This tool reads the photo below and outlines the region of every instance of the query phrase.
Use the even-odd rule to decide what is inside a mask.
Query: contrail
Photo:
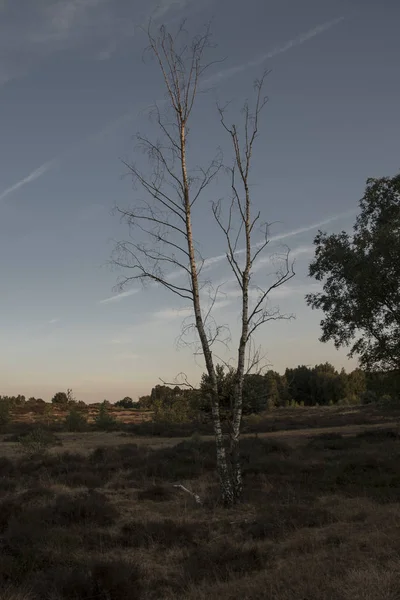
[[[351,210],[335,215],[316,223],[313,223],[307,226],[273,236],[268,240],[271,242],[280,241],[287,238],[316,229],[333,221],[342,218],[355,214],[357,210]],[[211,266],[227,258],[225,253],[220,255],[205,259],[204,266]],[[259,248],[264,242],[264,241],[256,243],[251,247],[254,249]],[[238,255],[244,253],[246,249],[239,249],[234,253]]]
[[[2,192],[0,195],[0,200],[2,200],[22,187],[34,181],[39,178],[47,172],[52,168],[59,162],[59,158],[55,158],[45,163],[33,171],[28,175]]]
[[[305,33],[294,38],[283,45],[275,47],[273,50],[245,63],[221,71],[209,77],[204,83],[208,85],[230,77],[250,68],[261,64],[267,60],[285,52],[292,48],[300,45],[316,36],[321,34],[343,21],[346,18],[342,16],[319,25]]]
[[[287,232],[273,236],[269,239],[271,242],[278,241],[304,233],[330,223],[341,218],[344,218],[353,215],[358,211],[355,210],[350,210],[327,218],[321,221]],[[111,302],[120,300],[125,297],[135,294],[139,291],[139,288],[135,288],[98,302],[100,304],[111,303]],[[226,259],[226,254],[221,254],[204,260],[204,268],[215,266],[214,265]],[[168,274],[168,279],[176,279],[184,273],[180,268]],[[265,242],[263,241],[252,245],[252,249],[258,248]],[[235,252],[236,255],[245,253],[245,249],[240,249]],[[301,253],[306,253],[305,247],[301,247]]]
[[[105,299],[99,301],[98,303],[101,304],[106,304],[121,300],[122,298],[130,296],[135,294],[140,290],[137,288],[125,291],[121,293]]]

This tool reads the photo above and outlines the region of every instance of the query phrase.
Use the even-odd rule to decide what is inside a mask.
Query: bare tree
[[[200,88],[202,77],[213,62],[204,62],[205,53],[211,47],[209,28],[203,34],[193,38],[190,44],[185,43],[186,33],[182,25],[174,37],[163,25],[154,36],[150,26],[148,30],[149,50],[158,63],[166,89],[167,110],[162,113],[157,105],[153,113],[162,138],[155,141],[141,135],[137,136],[140,147],[146,152],[152,168],[149,175],[145,175],[137,165],[125,163],[137,184],[147,194],[147,199],[133,209],[115,209],[136,233],[144,232],[148,242],[142,243],[135,237],[116,245],[113,264],[131,271],[119,283],[120,290],[132,281],[151,282],[164,287],[182,298],[189,300],[194,312],[195,325],[209,380],[209,392],[216,443],[217,463],[222,499],[225,505],[231,505],[239,501],[242,491],[242,479],[239,455],[239,441],[242,413],[243,380],[245,373],[246,354],[253,334],[261,325],[269,321],[287,317],[281,315],[278,309],[268,309],[267,302],[269,293],[293,277],[294,272],[287,253],[273,283],[265,288],[249,288],[254,263],[268,244],[268,224],[263,225],[264,241],[253,247],[252,236],[260,215],[252,217],[249,180],[253,146],[258,134],[259,116],[266,102],[262,95],[265,74],[256,84],[256,102],[252,113],[247,102],[244,107],[244,145],[241,149],[241,137],[236,126],[227,126],[225,116],[225,108],[218,107],[221,122],[234,145],[233,167],[229,168],[232,197],[227,217],[223,219],[221,202],[212,204],[213,214],[227,241],[227,258],[236,280],[242,301],[241,314],[241,332],[238,350],[230,432],[230,444],[227,452],[221,425],[220,406],[213,344],[219,339],[220,327],[210,325],[210,310],[204,310],[201,293],[203,283],[201,277],[204,261],[195,243],[193,232],[193,209],[203,191],[213,180],[222,167],[222,157],[219,152],[206,168],[190,169],[188,163],[188,126]],[[239,264],[238,245],[244,237],[244,265]],[[257,354],[247,361],[250,367],[256,366],[259,358]],[[249,305],[249,292],[257,294],[254,306]],[[177,275],[185,276],[187,283],[181,283]],[[235,218],[239,223],[238,230],[234,226]]]

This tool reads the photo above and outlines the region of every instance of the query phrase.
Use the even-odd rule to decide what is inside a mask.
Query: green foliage
[[[172,402],[165,403],[160,399],[156,400],[153,407],[154,412],[153,419],[154,422],[169,423],[177,424],[182,423],[187,423],[191,421],[193,417],[193,411],[186,395],[182,394],[177,394]]]
[[[218,363],[215,368],[216,373],[218,393],[220,406],[221,416],[226,416],[230,410],[232,405],[234,384],[235,372],[232,368],[225,372],[225,367]],[[200,384],[200,391],[201,395],[202,409],[207,412],[211,413],[211,392],[210,387],[211,383],[208,374],[205,372],[202,376]]]
[[[389,394],[385,394],[379,398],[379,404],[384,408],[396,409],[400,408],[400,396],[393,396]]]
[[[355,406],[359,405],[361,401],[361,397],[356,395],[357,394],[350,394],[340,399],[337,404],[340,406]]]
[[[108,406],[105,400],[100,406],[99,411],[95,419],[95,425],[97,429],[104,431],[111,431],[115,429],[117,425],[117,421],[110,415]]]
[[[64,422],[65,427],[68,431],[73,432],[77,432],[86,430],[88,426],[87,420],[83,414],[76,408],[72,408],[66,418]]]
[[[62,392],[57,392],[53,397],[51,401],[54,404],[62,406],[67,406],[70,399],[67,394],[68,393]]]
[[[326,316],[321,323],[322,331],[321,342],[333,340],[336,347],[347,346],[354,342],[348,356],[358,355],[362,366],[368,369],[390,370],[399,368],[400,356],[400,174],[392,178],[368,179],[365,193],[360,202],[361,211],[355,222],[353,237],[343,231],[339,234],[328,235],[319,231],[314,241],[316,247],[315,258],[309,268],[309,276],[324,282],[322,293],[307,294],[306,301],[314,309],[322,309]]]
[[[29,456],[42,455],[46,454],[50,448],[58,445],[61,443],[58,439],[52,432],[39,427],[37,427],[27,434],[24,435],[19,438],[20,451],[24,454]]]
[[[121,400],[117,401],[115,404],[116,407],[120,407],[125,409],[129,409],[137,407],[136,406],[136,405],[132,399],[133,398],[127,397],[126,397]]]

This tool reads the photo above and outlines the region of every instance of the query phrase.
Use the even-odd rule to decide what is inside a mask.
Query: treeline
[[[339,373],[330,362],[311,367],[303,365],[291,369],[287,368],[283,375],[271,369],[264,374],[249,374],[244,376],[243,399],[243,414],[258,414],[266,410],[282,407],[307,406],[356,405],[383,400],[388,402],[397,400],[400,396],[400,371],[382,372],[369,372],[358,368],[347,374],[343,368]],[[143,396],[135,403],[130,396],[116,402],[114,406],[121,408],[153,411],[156,419],[165,419],[182,422],[198,417],[207,416],[211,411],[208,389],[209,384],[207,375],[203,374],[199,388],[195,389],[176,386],[157,385],[153,387],[150,394]],[[32,397],[27,399],[22,395],[15,396],[0,396],[0,410],[6,408],[16,413],[33,412],[44,415],[52,407],[42,399]],[[233,371],[218,365],[216,367],[221,409],[223,413],[230,410],[235,375]],[[68,410],[86,411],[90,406],[75,399],[70,389],[66,392],[56,392],[51,401],[51,405]],[[105,399],[101,404],[104,408],[113,406]]]
[[[243,414],[256,414],[277,407],[351,405],[364,404],[384,399],[388,402],[396,399],[400,394],[400,371],[370,373],[358,368],[347,374],[343,368],[339,373],[329,362],[312,367],[302,365],[292,369],[287,368],[283,376],[271,369],[264,374],[245,374],[243,392]],[[196,414],[209,414],[211,409],[208,394],[208,376],[203,374],[199,389],[184,389],[178,386],[172,387],[157,385],[152,389],[150,395],[142,396],[134,406],[142,410],[153,410],[159,418],[168,417],[172,420],[183,421]],[[230,408],[234,383],[234,372],[218,364],[217,369],[218,384],[222,411],[228,412]],[[130,408],[125,399],[116,404]]]

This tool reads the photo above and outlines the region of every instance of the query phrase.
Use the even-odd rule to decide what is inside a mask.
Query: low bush
[[[353,448],[357,447],[358,443],[354,437],[344,437],[340,434],[336,433],[327,433],[316,436],[313,436],[309,441],[306,446],[307,449],[314,450],[344,450]]]
[[[88,422],[86,418],[80,411],[75,408],[72,408],[66,418],[64,422],[64,426],[67,431],[74,432],[82,432],[88,430]]]
[[[272,549],[262,549],[256,545],[245,547],[241,545],[230,544],[226,543],[215,543],[205,544],[193,550],[190,554],[183,562],[183,566],[185,577],[193,582],[199,582],[203,580],[212,581],[226,581],[234,577],[244,576],[252,572],[261,570],[267,567],[274,555]]]
[[[174,496],[172,490],[164,486],[160,485],[155,485],[144,490],[138,492],[138,500],[144,501],[163,502],[171,500]]]
[[[70,566],[60,565],[55,566],[43,572],[33,580],[32,586],[38,596],[44,598],[61,598],[65,600],[128,600],[140,600],[142,587],[140,570],[138,566],[130,561],[119,559],[110,561],[102,560],[89,561],[85,564],[75,564]]]
[[[19,437],[18,441],[20,445],[21,452],[29,456],[38,455],[44,455],[50,448],[58,445],[62,445],[62,443],[55,434],[48,430],[38,427],[33,429],[28,433]]]
[[[110,414],[108,406],[104,401],[100,406],[99,411],[95,419],[95,426],[98,430],[103,431],[111,431],[115,430],[118,426],[116,419]]]
[[[15,475],[16,471],[16,466],[14,462],[10,459],[8,457],[0,456],[0,477],[11,477]]]
[[[11,419],[9,402],[5,400],[0,400],[0,432],[6,431]]]
[[[57,525],[66,526],[77,524],[88,524],[102,526],[112,525],[116,520],[118,516],[118,512],[115,508],[103,494],[95,491],[89,491],[80,493],[74,496],[62,494],[57,497],[54,504],[51,508],[51,512],[48,516],[50,522]]]
[[[391,440],[396,441],[400,441],[400,434],[398,431],[391,429],[377,429],[373,430],[366,430],[357,434],[357,439],[365,440],[372,443],[375,442],[382,442]]]
[[[328,511],[314,506],[303,506],[296,504],[289,504],[281,506],[271,506],[262,514],[258,516],[256,520],[249,524],[241,525],[246,534],[255,539],[279,539],[296,530],[301,528],[320,527],[335,522],[336,518]]]
[[[140,521],[132,521],[124,525],[121,530],[120,543],[124,546],[136,548],[141,547],[147,547],[154,544],[160,545],[164,547],[183,546],[190,546],[195,544],[195,538],[202,537],[206,535],[205,531],[201,524],[185,523],[177,523],[171,519],[167,519],[162,521],[150,521],[146,522]]]

